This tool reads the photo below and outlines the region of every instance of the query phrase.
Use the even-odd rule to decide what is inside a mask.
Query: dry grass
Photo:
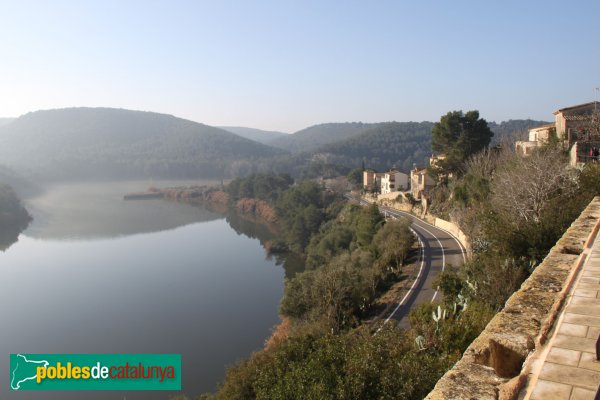
[[[266,340],[264,348],[267,351],[274,346],[279,343],[288,338],[291,328],[291,320],[286,317],[282,317],[282,322],[273,328],[271,336]]]

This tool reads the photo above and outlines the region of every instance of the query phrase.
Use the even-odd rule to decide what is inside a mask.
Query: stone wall
[[[454,235],[467,251],[470,252],[470,242],[468,238],[456,224],[439,218],[435,218],[434,226],[438,227]]]
[[[399,192],[380,195],[377,196],[377,203],[400,211],[411,213],[431,224],[450,233],[457,238],[457,239],[467,251],[469,255],[471,250],[469,238],[464,234],[458,225],[452,222],[439,218],[427,213],[423,214],[423,210],[421,206],[416,210],[412,205],[406,202],[399,202],[395,201],[398,196],[403,196],[403,193]],[[366,201],[373,202],[372,198],[363,197]],[[421,204],[426,203],[424,200]]]
[[[509,298],[503,310],[494,317],[476,340],[466,350],[461,360],[439,380],[434,389],[425,399],[431,400],[470,399],[486,400],[507,399],[516,399],[519,391],[525,382],[533,361],[550,334],[556,319],[560,312],[577,272],[585,260],[598,231],[600,218],[600,197],[596,197],[588,206],[552,249],[544,260],[523,284],[520,289]]]
[[[394,191],[396,192],[392,192],[383,194],[378,194],[377,197],[377,201],[380,202],[385,201],[394,202],[398,196],[403,197],[403,193],[398,191]]]

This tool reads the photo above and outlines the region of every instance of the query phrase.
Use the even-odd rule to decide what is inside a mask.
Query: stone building
[[[553,124],[549,124],[534,128],[529,130],[529,136],[527,141],[516,141],[516,152],[523,155],[529,155],[534,149],[547,143],[554,137],[565,149],[570,149],[571,155],[571,165],[577,165],[590,161],[590,149],[600,146],[600,141],[599,132],[593,127],[598,125],[598,117],[600,110],[600,103],[596,101],[592,102],[564,108],[558,110],[553,113],[555,121]]]
[[[414,199],[420,200],[423,194],[427,194],[435,185],[435,182],[428,173],[427,167],[419,167],[415,166],[411,171],[411,193]]]
[[[556,133],[559,140],[565,141],[570,145],[577,141],[589,140],[590,129],[593,118],[600,110],[600,103],[596,101],[566,108],[560,109],[554,112]]]
[[[366,191],[374,191],[375,189],[380,187],[380,184],[383,173],[378,173],[372,170],[363,170],[363,189]]]

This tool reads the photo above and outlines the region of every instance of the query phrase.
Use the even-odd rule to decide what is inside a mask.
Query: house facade
[[[556,134],[555,124],[546,124],[535,128],[529,129],[529,141],[531,142],[548,143],[552,136]]]
[[[554,112],[556,133],[559,140],[566,141],[571,145],[577,141],[585,141],[590,139],[590,126],[595,114],[600,111],[600,103],[596,101],[579,105],[561,109]]]
[[[554,135],[560,144],[566,149],[576,149],[571,152],[571,164],[574,165],[586,162],[590,148],[600,146],[600,137],[592,128],[600,110],[600,102],[592,102],[564,108],[558,110],[553,113],[555,121],[553,124],[549,124],[534,128],[529,130],[529,136],[527,141],[517,141],[515,145],[517,153],[523,155],[529,155],[536,148],[549,142]]]
[[[435,182],[429,175],[427,171],[427,167],[415,167],[411,171],[411,177],[410,175],[411,185],[411,193],[413,197],[418,200],[421,199],[422,195],[427,193],[435,186]]]
[[[366,191],[372,191],[380,186],[381,179],[384,173],[378,173],[372,170],[364,170],[363,173],[363,189]]]
[[[408,190],[409,184],[409,179],[408,175],[401,172],[395,170],[391,170],[382,174],[380,182],[380,194],[386,194],[398,191]]]

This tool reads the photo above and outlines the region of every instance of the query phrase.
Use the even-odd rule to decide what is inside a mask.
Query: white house
[[[387,194],[392,192],[408,190],[409,188],[409,179],[408,175],[398,171],[394,170],[390,170],[390,171],[383,173],[381,179],[381,194]]]

